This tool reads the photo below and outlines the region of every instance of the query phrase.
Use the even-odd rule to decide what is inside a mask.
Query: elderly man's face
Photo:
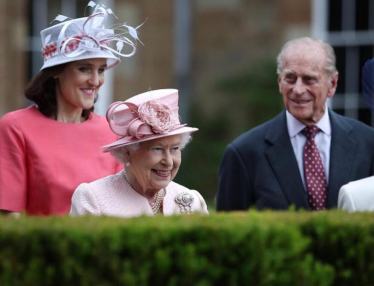
[[[283,70],[279,76],[278,79],[280,93],[282,94],[285,107],[297,120],[307,125],[312,125],[318,122],[324,116],[326,99],[334,95],[337,86],[338,74],[336,73],[331,76],[328,75],[324,69],[325,65],[325,53],[319,45],[310,45],[302,44],[288,47],[283,56]]]
[[[175,135],[143,142],[142,142],[139,149],[130,155],[129,160],[131,163],[130,171],[131,177],[130,179],[136,190],[141,190],[145,193],[148,192],[152,193],[166,187],[174,178],[178,171],[181,162],[180,139],[180,135]]]

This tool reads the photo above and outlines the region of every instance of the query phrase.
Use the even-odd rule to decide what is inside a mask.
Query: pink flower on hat
[[[174,126],[178,124],[178,120],[175,114],[169,106],[158,102],[153,100],[142,103],[138,109],[139,118],[143,121],[148,124],[152,127],[153,132],[158,133],[165,133],[171,131]]]

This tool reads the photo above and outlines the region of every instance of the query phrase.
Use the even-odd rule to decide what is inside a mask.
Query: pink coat
[[[98,180],[91,183],[84,183],[80,184],[73,194],[70,215],[74,216],[90,214],[100,216],[98,215],[121,217],[134,217],[144,215],[152,216],[153,214],[147,199],[134,190],[129,186],[120,172],[118,173]],[[163,212],[165,216],[180,214],[181,212],[179,204],[175,201],[175,197],[184,192],[186,192],[193,196],[194,200],[191,206],[194,211],[199,213],[208,214],[207,206],[202,196],[195,190],[191,190],[174,182],[170,182],[166,189],[166,194],[163,201]]]

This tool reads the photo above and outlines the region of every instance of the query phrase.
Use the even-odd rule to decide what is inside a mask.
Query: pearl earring
[[[130,162],[126,162],[125,164],[128,168],[130,166]]]

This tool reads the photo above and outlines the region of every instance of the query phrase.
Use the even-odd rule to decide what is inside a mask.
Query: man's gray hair
[[[283,70],[283,57],[284,53],[288,47],[295,45],[304,44],[311,45],[315,44],[319,44],[322,49],[324,50],[325,54],[325,69],[326,73],[330,76],[336,72],[337,72],[336,63],[336,58],[334,50],[331,45],[319,39],[312,38],[308,37],[302,37],[304,38],[300,38],[292,40],[288,42],[283,46],[281,51],[277,57],[277,72],[278,76]]]
[[[116,158],[118,162],[123,163],[125,163],[125,155],[128,153],[133,153],[137,151],[140,147],[141,142],[139,143],[135,143],[128,145],[120,147],[110,150],[110,154]],[[192,140],[192,136],[191,133],[184,133],[180,134],[180,150],[184,149],[188,143]]]

